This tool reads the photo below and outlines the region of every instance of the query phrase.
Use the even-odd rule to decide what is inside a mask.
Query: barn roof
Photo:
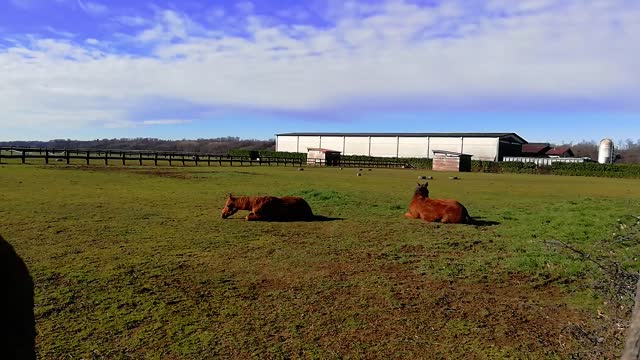
[[[573,153],[570,146],[561,146],[552,149],[546,152],[546,155],[555,155],[559,156],[564,154],[568,152],[572,157],[573,155]]]
[[[431,151],[435,154],[444,154],[448,156],[456,157],[467,156],[474,156],[471,154],[466,154],[458,152],[443,150],[433,150]]]
[[[522,151],[523,153],[532,154],[544,153],[549,150],[550,146],[550,144],[546,143],[527,143],[529,144],[524,144],[522,147]]]
[[[307,149],[308,151],[312,150],[315,151],[319,151],[323,153],[341,153],[340,151],[323,148],[319,148],[309,147]]]
[[[472,132],[456,133],[348,133],[326,132],[292,132],[290,133],[284,133],[274,134],[277,136],[338,136],[361,137],[409,137],[472,137],[479,138],[483,137],[488,138],[498,138],[515,137],[519,142],[526,143],[528,142],[514,132],[498,132],[476,133]]]

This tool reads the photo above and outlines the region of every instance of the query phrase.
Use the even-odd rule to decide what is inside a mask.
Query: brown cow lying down
[[[228,198],[222,211],[222,218],[225,219],[237,212],[239,210],[247,210],[251,212],[244,218],[248,221],[311,221],[315,218],[309,205],[305,200],[299,197],[285,196],[287,197],[259,196],[234,196],[229,194]]]
[[[408,218],[413,219],[421,219],[428,222],[459,223],[471,224],[475,221],[469,215],[467,209],[457,201],[452,199],[433,199],[429,198],[428,183],[422,184],[418,184],[415,193],[409,205],[409,211],[404,215]]]

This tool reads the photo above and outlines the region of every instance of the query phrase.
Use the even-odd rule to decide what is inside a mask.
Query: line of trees
[[[630,164],[635,163],[640,163],[640,139],[634,142],[633,140],[628,139],[625,141],[620,141],[616,144],[614,153],[616,157],[615,163],[626,163]],[[598,143],[594,141],[583,141],[576,144],[570,144],[570,145],[576,157],[589,157],[594,160],[598,160]]]
[[[65,139],[58,139],[47,141],[16,141],[0,142],[0,146],[38,147],[77,149],[99,149],[132,150],[176,151],[217,154],[226,154],[230,150],[238,149],[245,150],[275,150],[275,140],[242,139],[238,137],[220,137],[218,138],[187,140],[164,140],[153,138],[139,138],[99,139],[86,141]],[[635,141],[628,139],[624,141],[619,141],[615,146],[616,163],[640,163],[640,139]],[[570,145],[576,157],[589,157],[596,161],[598,157],[598,143],[594,141],[584,141]]]
[[[275,140],[240,139],[239,137],[221,137],[219,138],[188,140],[164,140],[153,138],[139,138],[99,139],[86,141],[65,139],[58,139],[47,141],[16,141],[0,142],[0,146],[33,147],[43,147],[61,149],[99,149],[134,150],[174,151],[198,153],[221,154],[225,154],[230,150],[234,149],[255,150],[275,150]]]

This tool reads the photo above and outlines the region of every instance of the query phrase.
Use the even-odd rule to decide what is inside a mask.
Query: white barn
[[[378,157],[410,157],[433,158],[433,150],[440,150],[470,154],[474,160],[501,161],[504,156],[519,156],[521,152],[521,147],[528,142],[515,133],[303,133],[286,133],[276,134],[276,151],[307,153],[307,148],[322,148],[339,151],[344,155],[362,155]]]

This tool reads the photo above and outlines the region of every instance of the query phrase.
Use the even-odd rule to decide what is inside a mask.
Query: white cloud
[[[150,21],[142,17],[138,16],[120,16],[115,18],[116,21],[120,23],[128,26],[137,27],[148,25]]]
[[[100,43],[97,39],[93,38],[88,38],[84,41],[88,44],[92,45],[96,45]]]
[[[191,123],[191,121],[190,120],[170,119],[160,119],[156,120],[146,120],[142,121],[141,125],[171,125],[184,124]]]
[[[207,27],[176,11],[162,11],[125,45],[151,49],[148,55],[129,55],[121,48],[112,52],[98,51],[92,44],[56,39],[17,39],[11,48],[0,50],[0,126],[97,123],[107,126],[138,126],[182,123],[154,118],[138,118],[135,110],[150,98],[175,99],[205,108],[264,109],[283,111],[317,111],[357,103],[380,103],[412,100],[414,105],[448,106],[455,109],[491,101],[508,106],[515,102],[529,106],[542,106],[546,103],[577,101],[584,105],[617,101],[640,107],[640,74],[635,63],[640,55],[640,5],[634,2],[586,2],[579,0],[563,0],[521,3],[520,10],[514,10],[514,2],[493,1],[491,10],[467,7],[466,2],[449,0],[440,6],[425,7],[397,0],[378,6],[348,2],[342,14],[336,9],[327,10],[334,25],[317,27],[310,24],[293,26],[274,23],[272,19],[246,17],[243,30],[249,34],[242,37]],[[492,16],[502,8],[512,16]],[[160,113],[164,103],[154,103]],[[192,117],[172,114],[179,119]],[[624,111],[623,105],[611,105]]]
[[[45,29],[52,34],[60,37],[67,38],[71,38],[75,37],[75,34],[71,33],[72,32],[62,31],[58,30],[50,26],[46,26]]]
[[[78,0],[77,1],[78,5],[82,10],[91,15],[97,16],[106,14],[109,10],[107,6],[97,2]]]
[[[110,120],[103,123],[103,127],[111,129],[124,128],[135,128],[143,126],[174,125],[186,124],[191,123],[191,120],[173,119],[158,119],[154,120],[145,120],[141,121],[125,120]]]

